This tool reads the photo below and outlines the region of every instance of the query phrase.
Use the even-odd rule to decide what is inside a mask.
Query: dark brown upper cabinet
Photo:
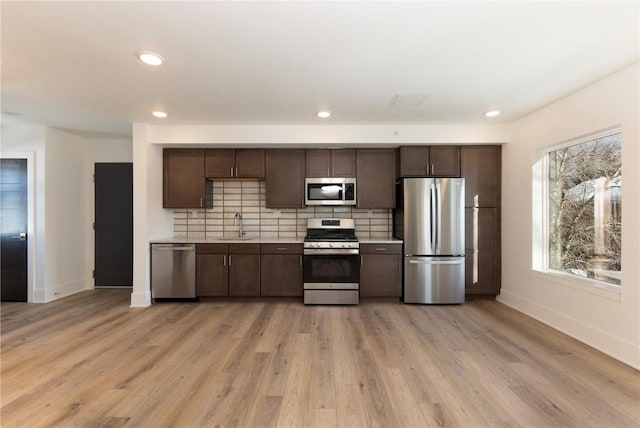
[[[396,200],[395,194],[396,190],[395,179],[396,181],[396,151],[393,149],[357,149],[357,186],[356,190],[357,198],[357,207],[372,209],[395,208]]]
[[[311,149],[306,151],[306,177],[356,177],[356,151],[352,149]]]
[[[203,149],[163,149],[163,208],[200,208],[207,207],[213,200],[206,197],[211,184],[205,178],[204,170],[205,166],[205,154]]]
[[[207,149],[205,157],[205,174],[207,178],[216,179],[247,179],[260,180],[265,178],[265,149]]]
[[[437,146],[401,146],[399,152],[399,172],[401,177],[460,177],[460,146],[451,146],[439,145]]]
[[[501,201],[501,146],[497,145],[487,145],[485,146],[463,146],[461,149],[461,175],[465,179],[465,207],[500,207]]]
[[[305,150],[299,149],[268,149],[266,152],[266,178],[265,187],[267,208],[304,208],[304,203],[305,154]]]

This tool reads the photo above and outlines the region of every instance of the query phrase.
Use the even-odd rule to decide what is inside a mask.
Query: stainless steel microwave
[[[305,178],[305,205],[356,205],[356,178]]]

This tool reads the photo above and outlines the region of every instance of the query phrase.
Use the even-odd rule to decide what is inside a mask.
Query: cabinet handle
[[[227,260],[227,256],[225,255],[223,255],[223,266],[226,266],[227,265],[226,260]]]
[[[230,176],[233,177],[234,175],[234,167],[231,167],[230,170]]]
[[[387,248],[375,248],[375,251],[387,251]]]
[[[426,175],[429,175],[429,164],[427,164],[426,167]]]
[[[230,254],[228,257],[228,265],[231,266],[232,264],[232,257]]]
[[[235,175],[236,177],[240,176],[238,174],[238,168],[236,165],[235,170]]]
[[[362,267],[363,263],[363,256],[360,256],[360,264]]]
[[[285,247],[279,247],[277,248],[276,249],[276,250],[281,251],[285,251],[289,248]]]
[[[200,206],[202,209],[203,205],[203,199],[204,198],[200,197]]]
[[[435,171],[434,164],[431,164],[431,175],[435,175]]]
[[[303,256],[301,255],[300,254],[299,259],[300,266],[303,266]]]
[[[330,171],[330,167],[327,167],[327,176],[329,177],[331,176]]]

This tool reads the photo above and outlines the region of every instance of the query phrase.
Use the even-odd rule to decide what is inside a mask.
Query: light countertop
[[[211,238],[207,239],[201,238],[179,237],[172,237],[168,238],[150,240],[150,244],[190,243],[198,244],[201,243],[239,243],[278,244],[294,243],[298,244],[302,244],[305,240],[294,238],[284,238],[280,239],[276,238],[252,238],[252,237],[241,239],[232,237],[226,238]],[[375,239],[360,239],[359,242],[363,244],[402,244],[403,240],[393,239],[373,238]]]

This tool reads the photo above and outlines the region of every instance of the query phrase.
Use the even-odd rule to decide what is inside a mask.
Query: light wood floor
[[[291,426],[417,427],[432,426],[615,427],[639,425],[640,376],[637,371],[494,301],[475,301],[459,306],[418,306],[368,300],[355,307],[306,307],[296,300],[266,300],[160,304],[144,309],[129,309],[129,291],[100,290],[87,292],[45,305],[1,304],[1,427],[64,426],[104,427],[109,426],[156,427],[206,426]]]

